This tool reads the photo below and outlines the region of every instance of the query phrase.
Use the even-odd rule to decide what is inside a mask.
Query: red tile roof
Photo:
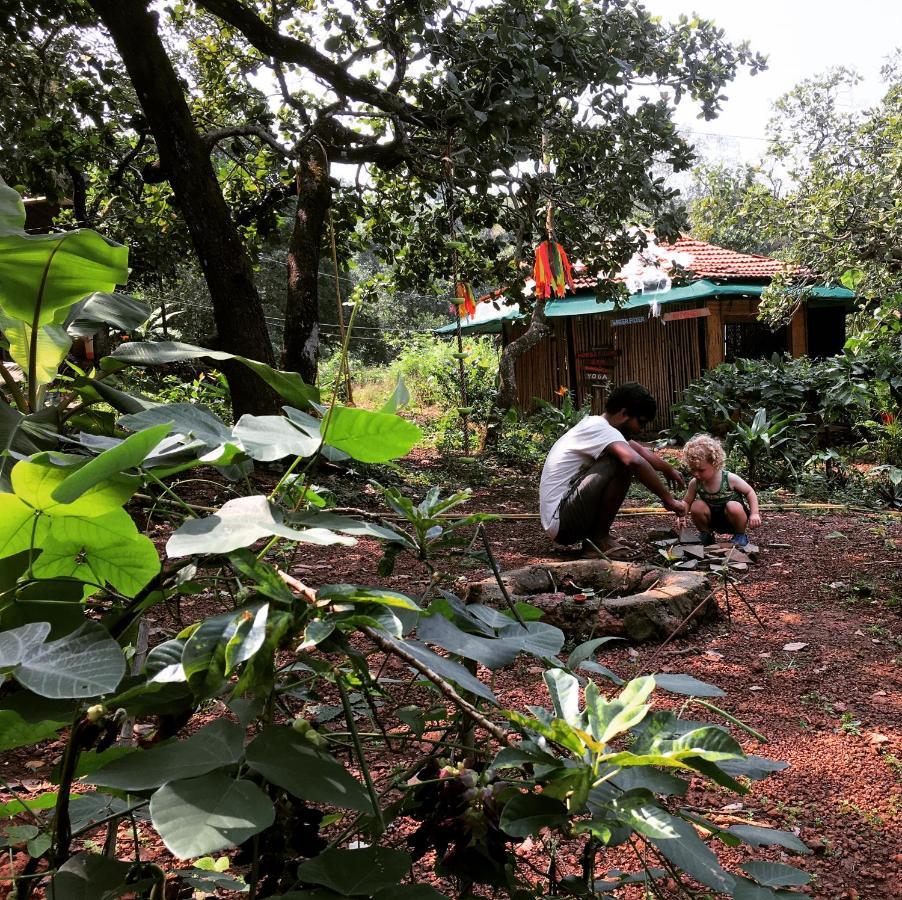
[[[688,278],[707,279],[719,282],[734,281],[767,280],[779,273],[788,264],[767,256],[743,253],[684,236],[672,244],[658,244],[659,248],[669,253],[680,253],[679,262],[690,274]],[[599,279],[593,274],[587,274],[584,266],[574,265],[574,288],[577,293],[584,290],[595,290]],[[496,298],[504,293],[506,289],[502,288],[480,297],[479,302]],[[799,271],[795,266],[793,271]]]
[[[690,261],[684,266],[701,279],[721,280],[770,279],[784,269],[786,263],[766,256],[738,252],[706,242],[686,237],[682,237],[673,244],[661,244],[662,249],[689,255]]]

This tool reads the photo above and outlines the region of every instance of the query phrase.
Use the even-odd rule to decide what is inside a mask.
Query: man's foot
[[[699,532],[700,543],[704,546],[708,546],[715,543],[715,537],[713,533],[707,532]]]
[[[582,559],[608,559],[614,561],[632,561],[640,558],[641,552],[635,547],[623,542],[613,539],[597,541],[585,540],[582,545]]]
[[[749,541],[748,535],[744,533],[739,534],[734,534],[731,539],[732,544],[737,547],[742,548],[748,545]]]

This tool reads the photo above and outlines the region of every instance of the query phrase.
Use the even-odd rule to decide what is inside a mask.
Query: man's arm
[[[634,450],[630,443],[616,441],[608,445],[604,452],[615,457],[645,486],[659,498],[666,509],[679,515],[684,515],[686,507],[683,502],[674,498],[666,486],[657,475],[656,471],[644,456]]]
[[[664,459],[655,453],[636,441],[632,440],[629,443],[630,447],[651,465],[652,468],[662,473],[670,484],[685,488],[685,482],[683,477],[679,471]]]

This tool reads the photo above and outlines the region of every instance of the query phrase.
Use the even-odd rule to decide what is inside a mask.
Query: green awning
[[[687,285],[672,288],[665,291],[633,294],[617,308],[612,301],[597,302],[595,295],[575,295],[549,301],[545,310],[547,318],[570,317],[611,313],[620,313],[648,307],[655,303],[660,306],[681,302],[689,302],[721,297],[733,297],[737,296],[760,297],[766,285],[754,284],[720,284],[702,279]],[[843,301],[843,305],[851,306],[855,296],[853,292],[843,287],[818,285],[807,290],[811,305],[815,308],[835,304],[829,301]],[[511,321],[523,318],[523,314],[515,309],[505,309],[480,321],[462,325],[462,332],[467,334],[480,333],[501,333],[502,321]],[[455,322],[435,330],[435,334],[446,335],[455,333]]]

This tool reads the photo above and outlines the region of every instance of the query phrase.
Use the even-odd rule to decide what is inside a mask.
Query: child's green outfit
[[[729,472],[723,468],[721,482],[718,489],[712,492],[706,490],[701,483],[696,483],[696,496],[710,508],[710,527],[712,532],[723,533],[732,531],[732,527],[726,517],[725,508],[728,502],[734,500],[743,505],[747,518],[750,514],[745,497],[729,486]]]

